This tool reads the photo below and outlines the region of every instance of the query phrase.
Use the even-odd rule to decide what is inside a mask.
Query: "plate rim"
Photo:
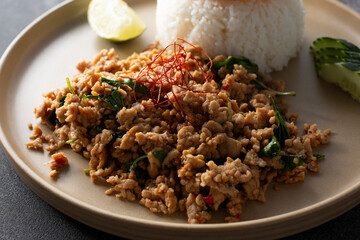
[[[293,220],[310,215],[313,210],[327,208],[338,205],[343,199],[347,199],[351,196],[359,195],[360,189],[360,182],[333,196],[310,206],[293,211],[269,217],[259,219],[243,221],[234,223],[215,223],[192,225],[184,223],[159,222],[128,216],[123,216],[119,214],[115,214],[91,205],[76,198],[65,194],[59,189],[42,180],[17,154],[7,140],[6,136],[0,123],[0,140],[8,159],[12,166],[20,177],[29,187],[33,191],[40,196],[44,200],[57,209],[64,213],[64,209],[59,208],[56,203],[52,203],[46,196],[44,197],[40,190],[47,191],[64,201],[68,202],[87,211],[92,211],[107,218],[114,218],[121,221],[131,222],[134,224],[144,224],[148,226],[165,228],[171,228],[175,230],[182,230],[185,228],[190,231],[205,230],[211,229],[218,231],[230,230],[236,228],[237,230],[249,227],[255,225],[257,226],[280,223],[286,221]],[[56,12],[61,11],[66,7],[68,7],[77,2],[87,2],[90,0],[66,0],[47,11],[33,21],[18,34],[5,51],[1,57],[0,62],[0,74],[4,71],[3,67],[9,57],[17,44],[21,43],[25,37],[25,35],[41,22],[47,20],[47,18]],[[349,12],[352,16],[360,20],[360,13],[340,2],[335,0],[325,0],[328,2],[335,5],[343,11]],[[347,204],[347,207],[340,212],[334,213],[332,217],[319,223],[318,225],[335,217],[355,206],[360,202],[360,195],[351,202]],[[66,213],[65,214],[95,228],[98,228],[77,217],[70,214]],[[293,233],[299,232],[317,225],[313,225],[298,231],[286,232],[284,236]],[[41,190],[37,189],[32,184],[40,186]],[[28,184],[29,179],[34,182]],[[112,232],[110,233],[118,235],[117,233]],[[106,231],[104,229],[99,230]]]

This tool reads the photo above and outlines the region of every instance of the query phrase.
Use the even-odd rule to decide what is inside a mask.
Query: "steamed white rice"
[[[174,42],[175,38],[181,38],[193,44],[198,44],[203,48],[204,52],[211,56],[215,56],[220,54],[230,56],[235,56],[239,55],[246,56],[259,65],[260,70],[264,73],[268,73],[275,70],[278,71],[287,65],[288,61],[297,54],[301,44],[304,28],[304,10],[302,0],[158,0],[157,5],[156,18],[157,38],[162,46],[166,46]]]

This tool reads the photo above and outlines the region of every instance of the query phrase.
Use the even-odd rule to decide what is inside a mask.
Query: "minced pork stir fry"
[[[93,61],[81,61],[77,66],[79,73],[67,81],[67,88],[46,93],[44,102],[34,110],[37,117],[42,118],[42,123],[53,129],[53,134],[43,136],[39,126],[34,127],[33,142],[26,145],[32,149],[42,149],[45,141],[48,145],[45,149],[52,153],[68,145],[89,160],[89,168],[83,171],[96,183],[106,182],[109,186],[106,194],[112,194],[121,199],[138,202],[155,213],[171,214],[177,211],[186,211],[188,223],[203,223],[211,220],[211,213],[222,208],[229,212],[226,221],[231,222],[241,220],[242,204],[247,200],[257,200],[265,203],[265,191],[274,178],[277,182],[292,183],[303,181],[306,173],[319,171],[318,160],[325,156],[313,153],[313,148],[329,142],[330,130],[319,131],[316,124],[305,124],[303,135],[295,124],[297,114],[288,111],[289,105],[282,95],[294,95],[294,92],[284,92],[285,84],[276,80],[270,81],[258,73],[257,65],[243,57],[230,57],[218,56],[210,60],[198,47],[175,43],[162,50],[155,45],[150,49],[139,54],[135,53],[126,59],[121,59],[115,55],[114,49],[102,50]],[[63,163],[68,164],[65,154],[57,153],[50,164],[54,177]]]

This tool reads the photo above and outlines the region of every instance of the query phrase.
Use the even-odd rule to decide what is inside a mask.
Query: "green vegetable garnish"
[[[161,165],[166,156],[167,155],[164,151],[160,150],[159,151],[155,151],[151,153],[160,161],[160,163]]]
[[[74,138],[76,139],[71,139],[67,141],[66,140],[66,144],[70,144],[78,140],[78,138]]]
[[[290,171],[294,169],[295,167],[300,166],[303,164],[303,156],[299,155],[281,155],[280,161],[284,166],[283,170],[288,171]]]
[[[100,99],[104,96],[102,95],[83,95],[82,98],[83,100],[88,99],[95,99],[102,100]]]
[[[140,160],[148,158],[147,157],[147,155],[143,155],[139,157],[133,161],[126,164],[126,168],[130,170],[131,171],[132,169],[135,173],[136,177],[140,179],[141,178],[145,178],[146,176],[146,172],[145,172],[141,170],[137,169],[137,164]]]
[[[313,54],[318,77],[323,79],[338,86],[343,90],[349,92],[354,99],[360,101],[360,48],[352,43],[345,40],[327,37],[322,37],[315,40],[310,48]]]
[[[133,89],[135,85],[135,92],[141,93],[144,94],[149,94],[149,89],[140,83],[139,83],[132,79],[126,78],[123,82],[111,79],[108,79],[104,77],[101,77],[100,81],[103,82],[105,82],[113,86],[117,86],[121,84],[127,85],[128,86]]]
[[[122,138],[126,133],[126,131],[121,131],[113,133],[112,134],[113,138]]]
[[[67,95],[63,96],[59,99],[60,105],[59,103],[59,107],[62,107],[64,105],[66,97],[66,96]]]
[[[317,160],[321,160],[325,158],[325,155],[321,154],[313,154],[314,158],[315,156]]]
[[[279,155],[281,149],[281,145],[280,144],[275,136],[272,136],[272,140],[261,150],[260,155],[262,155],[268,157],[274,157]]]
[[[243,56],[234,56],[227,59],[223,62],[214,62],[212,66],[212,69],[218,70],[222,67],[225,66],[227,69],[232,70],[234,69],[234,65],[236,64],[238,65],[242,65],[248,72],[256,74],[258,79],[259,79],[261,82],[263,78],[259,73],[258,65],[254,63],[249,59]]]
[[[76,94],[74,90],[73,90],[71,86],[70,79],[67,77],[66,79],[68,88],[70,92],[70,93],[75,94]]]
[[[135,87],[135,91],[139,93],[145,94],[149,94],[149,89],[140,83],[139,83],[132,79],[125,79],[123,83],[123,84],[127,85],[133,89],[134,89],[134,85]]]
[[[284,116],[282,115],[279,108],[276,104],[276,103],[272,97],[270,97],[271,100],[274,107],[274,111],[277,124],[277,126],[274,130],[274,135],[278,141],[279,141],[281,146],[283,147],[286,139],[290,139],[291,137],[291,136],[287,127],[286,124]]]
[[[100,133],[104,130],[102,129],[105,129],[104,123],[100,123],[100,124],[94,127],[94,130],[99,133]]]
[[[113,108],[113,109],[118,110],[122,109],[124,107],[123,98],[121,94],[116,90],[118,89],[113,89],[111,95],[106,98],[102,98],[101,100],[105,102]]]
[[[255,85],[255,87],[261,90],[267,89],[268,90],[276,94],[276,95],[285,96],[295,96],[296,94],[297,93],[293,91],[289,92],[281,92],[273,89],[265,85],[263,82],[256,79],[252,80],[251,79],[250,83]]]
[[[106,103],[114,109],[117,110],[121,110],[124,106],[123,99],[122,95],[118,92],[116,88],[114,88],[109,96],[105,97],[102,95],[95,95],[97,96],[91,95],[83,95],[82,98],[83,100],[88,99],[97,99],[102,101]]]
[[[356,52],[360,52],[360,48],[355,45],[352,43],[343,39],[339,39],[327,37],[323,37],[316,39],[313,43],[311,47],[310,47],[313,52],[319,51],[321,49],[326,48],[330,48],[343,49],[352,51]]]
[[[130,170],[135,170],[137,163],[141,160],[147,158],[147,155],[143,155],[141,156],[136,159],[131,163]]]
[[[59,120],[57,118],[56,113],[56,109],[53,109],[51,113],[49,115],[47,119],[51,125],[55,127],[56,125],[60,124]]]
[[[97,169],[91,168],[87,168],[89,169],[85,169],[83,170],[85,174],[89,174],[91,172],[89,171],[95,170]]]
[[[105,77],[101,77],[100,80],[102,82],[108,83],[108,84],[116,87],[117,86],[121,84],[121,82],[116,80],[117,79],[109,79]]]

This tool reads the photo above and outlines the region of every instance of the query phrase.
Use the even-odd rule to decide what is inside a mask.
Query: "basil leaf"
[[[101,77],[100,80],[101,82],[105,82],[113,86],[119,86],[117,85],[121,84],[121,82],[116,80],[110,79],[103,77]]]
[[[148,88],[146,87],[142,84],[132,79],[126,78],[123,83],[124,84],[132,88],[133,90],[135,86],[135,92],[142,93],[142,94],[146,94],[148,95],[150,93]]]
[[[317,160],[321,160],[325,158],[325,155],[321,154],[313,154],[314,158],[315,156]]]
[[[265,85],[263,82],[256,79],[252,80],[251,79],[250,83],[255,85],[256,88],[260,90],[264,90],[266,89],[270,91],[271,92],[275,93],[276,95],[285,96],[295,96],[296,94],[297,93],[293,91],[289,92],[281,92],[273,89]]]
[[[164,151],[160,150],[159,151],[155,151],[151,153],[160,161],[160,163],[161,165],[166,156],[167,155]]]
[[[66,96],[62,96],[59,100],[60,104],[59,103],[59,107],[62,107],[64,104],[67,96],[65,95]]]
[[[106,103],[111,107],[116,110],[121,110],[124,106],[123,99],[122,95],[118,92],[116,88],[114,88],[109,96],[105,97],[102,95],[83,95],[82,98],[83,100],[88,99],[95,99],[100,100]]]
[[[285,142],[286,139],[290,139],[291,137],[291,136],[287,127],[286,124],[284,116],[282,115],[279,108],[276,104],[276,103],[272,97],[270,97],[271,100],[274,107],[275,116],[277,124],[277,126],[274,130],[274,135],[279,142],[282,147],[284,146]]]
[[[275,136],[272,136],[272,140],[261,150],[260,155],[262,155],[268,157],[274,157],[279,155],[281,149],[281,145],[280,144]]]
[[[59,120],[57,118],[56,113],[56,109],[53,109],[51,113],[49,115],[47,119],[51,125],[55,127],[55,126],[60,124]]]
[[[113,133],[112,134],[113,138],[122,138],[126,133],[126,131],[121,131]]]
[[[233,70],[235,64],[240,65],[241,65],[250,73],[257,74],[257,80],[258,78],[261,82],[263,78],[259,73],[258,65],[247,58],[243,56],[234,56],[232,57],[231,57],[222,62],[217,62],[213,63],[212,68],[212,69],[217,70],[224,66],[228,69],[231,70]]]
[[[300,166],[303,164],[303,156],[299,155],[281,155],[280,161],[284,166],[283,170],[288,171],[290,171],[294,169],[295,167]]]
[[[101,77],[100,81],[103,82],[105,82],[113,86],[118,86],[121,84],[127,85],[128,86],[133,89],[134,89],[135,86],[135,92],[141,93],[144,94],[148,94],[150,93],[148,88],[146,87],[141,83],[135,81],[135,80],[127,78],[125,78],[123,82],[111,79],[108,79],[104,77]]]
[[[129,170],[131,171],[132,169],[135,173],[136,177],[140,179],[142,178],[146,178],[147,174],[147,172],[141,169],[138,169],[137,167],[137,163],[141,160],[147,158],[147,155],[142,155],[133,161],[126,164],[125,167]]]

